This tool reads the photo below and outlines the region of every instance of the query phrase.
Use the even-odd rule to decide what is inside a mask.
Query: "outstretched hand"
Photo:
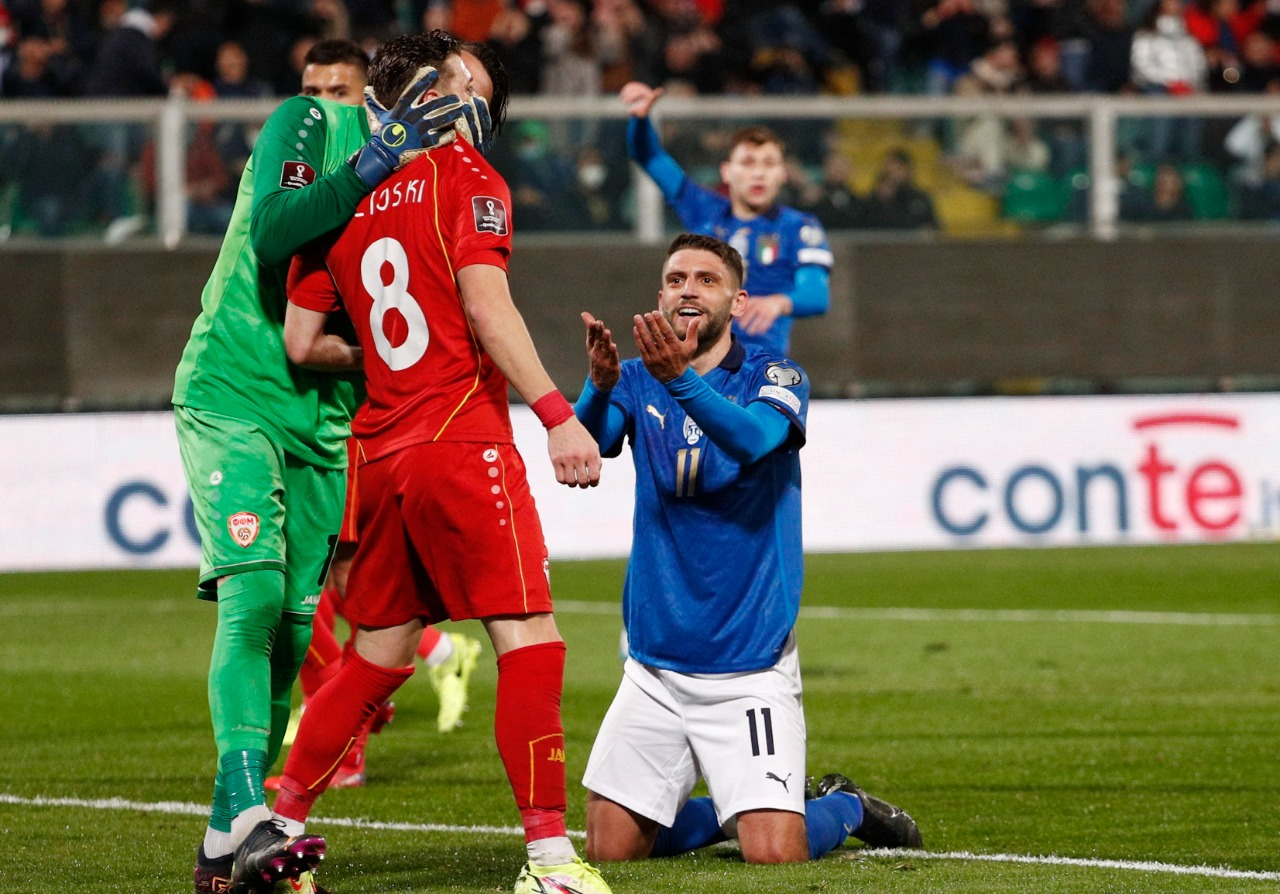
[[[620,378],[620,359],[618,349],[611,332],[603,323],[588,312],[582,312],[581,316],[586,327],[586,345],[590,366],[590,377],[593,384],[598,390],[605,392],[612,390],[617,384]]]
[[[626,106],[631,117],[642,118],[647,117],[653,104],[661,97],[664,92],[662,88],[653,88],[636,80],[623,85],[619,93],[619,97]]]
[[[698,346],[697,332],[702,319],[696,317],[690,320],[685,337],[680,339],[665,316],[658,310],[634,317],[633,335],[646,369],[660,382],[667,383],[682,375],[689,366]]]

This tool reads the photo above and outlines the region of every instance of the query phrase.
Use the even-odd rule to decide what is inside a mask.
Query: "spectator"
[[[1219,91],[1230,89],[1240,80],[1242,34],[1238,37],[1232,25],[1239,15],[1239,6],[1237,0],[1192,0],[1186,9],[1184,18],[1188,32],[1203,48],[1208,68],[1208,86],[1210,90]]]
[[[1078,119],[1039,119],[1036,129],[1050,153],[1053,173],[1062,176],[1087,165],[1087,147],[1083,123]],[[1032,94],[1059,95],[1073,90],[1063,73],[1061,46],[1053,37],[1043,37],[1032,46],[1029,53],[1027,87]],[[1016,141],[1025,145],[1026,134],[1019,133],[1015,122],[1013,137]]]
[[[745,70],[750,58],[729,61],[721,57],[722,42],[719,36],[703,16],[697,6],[688,0],[655,0],[652,7],[657,16],[659,32],[662,36],[662,64],[658,83],[674,80],[686,82],[699,94],[714,94],[723,93],[732,73],[729,68]],[[749,47],[749,38],[743,36],[740,43],[732,40],[729,45]]]
[[[498,54],[510,76],[513,94],[535,94],[541,92],[541,79],[542,75],[541,54],[542,50],[539,29],[529,15],[517,5],[513,3],[498,13],[492,24],[487,43]],[[541,24],[545,24],[544,16]]]
[[[12,219],[16,229],[31,227],[41,237],[60,237],[86,221],[87,211],[92,205],[93,171],[93,150],[84,144],[74,126],[35,123],[26,127],[11,144],[3,160],[4,175],[16,185]]]
[[[225,233],[234,205],[233,178],[215,140],[216,124],[211,121],[201,121],[188,126],[189,139],[186,150],[187,228],[192,234],[221,236]],[[143,193],[148,201],[153,203],[156,195],[156,149],[154,141],[149,141],[143,150],[140,166],[140,180]],[[212,100],[217,97],[213,85],[199,78],[176,76],[182,91],[188,98],[200,102]]]
[[[53,43],[43,37],[25,37],[18,43],[14,63],[5,68],[0,83],[0,95],[11,98],[47,98],[64,95],[65,86],[55,72],[51,70],[50,61],[53,54]]]
[[[938,223],[931,198],[914,184],[913,160],[905,150],[895,149],[886,154],[871,192],[865,199],[861,226],[870,229],[903,230],[938,229]]]
[[[836,58],[834,51],[794,3],[783,3],[755,16],[751,22],[753,53],[752,70],[764,93],[811,95],[817,93],[826,72],[835,68]]]
[[[951,92],[955,81],[969,72],[975,60],[979,58],[989,42],[991,29],[988,19],[978,12],[971,0],[926,0],[925,8],[918,15],[919,32],[927,49],[926,92],[930,95],[944,95]]]
[[[1182,0],[1158,0],[1145,17],[1134,37],[1131,53],[1133,79],[1137,87],[1147,95],[1185,96],[1205,92],[1208,66],[1203,49],[1187,31],[1184,20]],[[1145,146],[1149,159],[1158,162],[1170,157],[1189,162],[1198,158],[1202,120],[1195,118],[1156,118],[1147,120]]]
[[[832,149],[824,159],[821,181],[814,182],[800,165],[792,165],[788,180],[792,185],[794,193],[792,204],[799,209],[815,216],[828,229],[849,229],[863,226],[864,201],[855,194],[851,188],[853,167],[849,157],[838,149]]]
[[[637,0],[596,0],[593,14],[603,67],[601,88],[604,93],[618,92],[625,83],[634,80],[651,83],[658,79],[662,49],[662,38],[657,26]]]
[[[1241,92],[1250,93],[1261,93],[1266,91],[1268,84],[1280,76],[1280,66],[1277,66],[1277,43],[1269,36],[1261,31],[1255,31],[1244,38],[1242,51],[1240,79],[1235,88]]]
[[[599,96],[601,83],[601,65],[596,56],[596,41],[590,18],[590,0],[547,0],[546,7],[549,21],[541,31],[543,72],[540,93],[559,96]]]
[[[118,97],[162,96],[168,93],[168,84],[161,65],[159,46],[173,25],[176,17],[172,0],[153,0],[146,8],[138,7],[131,9],[121,18],[120,23],[105,36],[86,75],[85,92],[87,96]]]
[[[992,112],[984,112],[970,118],[956,120],[958,132],[953,161],[958,173],[977,188],[998,191],[1002,189],[1007,170],[1006,156],[1008,145],[1006,118]],[[959,96],[1008,95],[1022,82],[1022,74],[1016,44],[1010,39],[993,44],[971,67],[970,73],[958,79],[955,84],[955,93]]]
[[[612,177],[603,155],[596,146],[587,146],[578,152],[572,185],[556,198],[553,204],[551,222],[557,229],[595,231],[618,229],[624,225],[620,211],[621,196],[626,183],[623,177]]]
[[[1156,224],[1188,222],[1194,219],[1194,214],[1185,194],[1185,182],[1181,173],[1174,164],[1164,163],[1157,167],[1151,192],[1133,205],[1130,219],[1135,222]]]
[[[1242,118],[1231,127],[1224,140],[1224,148],[1229,156],[1241,162],[1235,177],[1247,186],[1254,186],[1260,183],[1264,176],[1264,166],[1272,144],[1280,140],[1280,116],[1266,116],[1251,114]],[[1265,92],[1273,97],[1280,96],[1280,77],[1276,77],[1267,83]]]
[[[1261,220],[1280,222],[1280,143],[1272,142],[1267,148],[1263,165],[1258,180],[1243,184],[1239,192],[1240,198],[1239,217],[1243,220]]]
[[[89,96],[113,97],[162,96],[168,94],[168,81],[161,66],[160,45],[174,24],[176,15],[172,0],[152,0],[147,8],[132,8],[122,16],[118,25],[105,35],[86,76],[85,92]],[[99,162],[103,195],[102,202],[109,220],[104,236],[110,242],[120,241],[139,232],[146,224],[145,209],[136,204],[129,178],[129,171],[138,161],[147,137],[145,126],[126,123],[100,125],[95,132],[102,150]]]
[[[18,34],[23,38],[40,38],[47,42],[48,57],[45,65],[50,77],[57,85],[57,95],[72,95],[79,92],[86,62],[94,57],[100,35],[86,11],[78,5],[73,6],[66,0],[21,0],[11,6]]]
[[[311,32],[320,40],[350,40],[353,32],[352,20],[348,12],[348,7],[344,0],[311,0],[310,15],[312,22]]]
[[[218,48],[215,63],[216,76],[212,83],[212,87],[218,99],[251,99],[260,98],[270,95],[270,88],[266,83],[250,76],[249,57],[243,46],[235,40],[228,40],[221,43]]]
[[[1089,0],[1086,33],[1088,45],[1088,58],[1085,68],[1083,90],[1102,93],[1118,93],[1130,84],[1130,66],[1133,32],[1126,19],[1124,0]]]
[[[826,37],[832,46],[845,54],[858,70],[862,91],[873,93],[891,93],[901,79],[901,61],[907,6],[899,0],[825,0],[820,7],[816,20],[818,32]]]

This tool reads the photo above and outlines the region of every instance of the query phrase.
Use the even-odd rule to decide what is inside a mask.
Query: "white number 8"
[[[373,299],[369,318],[372,337],[378,354],[392,371],[404,370],[417,362],[425,355],[429,341],[429,330],[425,316],[415,298],[407,292],[409,273],[408,255],[399,241],[388,236],[371,243],[361,259],[361,276],[363,285]],[[404,319],[408,330],[405,340],[399,346],[392,346],[384,331],[383,323],[386,312],[396,309]],[[392,271],[392,282],[383,284],[382,273],[383,264],[389,264]]]

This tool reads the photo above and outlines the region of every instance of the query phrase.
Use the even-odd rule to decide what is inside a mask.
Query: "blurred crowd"
[[[468,40],[489,41],[512,73],[513,93],[573,96],[609,95],[631,79],[665,87],[668,95],[982,95],[1091,93],[1183,96],[1207,93],[1280,93],[1280,0],[590,0],[141,0],[0,0],[0,98],[161,96],[176,92],[196,99],[283,96],[297,92],[305,54],[318,40],[349,39],[371,52],[389,35],[440,27]],[[1080,218],[1087,147],[1083,123],[980,117],[914,126],[898,146],[882,139],[874,159],[858,158],[829,121],[828,132],[797,150],[789,198],[836,226],[937,227],[931,195],[954,183],[1007,204],[1011,189],[1022,220]],[[1150,201],[1182,180],[1183,199],[1171,213],[1206,217],[1194,180],[1209,179],[1208,190],[1228,191],[1236,215],[1280,219],[1280,121],[1167,118],[1122,125],[1117,148],[1134,195],[1121,197],[1121,212],[1129,220],[1164,219]],[[520,122],[503,146],[525,223],[533,228],[602,228],[626,226],[628,175],[620,132],[606,125],[560,130],[554,123]],[[25,139],[5,150],[9,173],[64,155],[68,170],[100,164],[68,134],[34,126]],[[226,169],[198,188],[229,196],[238,175],[237,159],[220,146]],[[139,161],[144,152],[122,129],[115,145],[94,147]],[[939,147],[939,168],[920,189],[911,172],[934,164],[929,145]],[[675,157],[695,168],[698,158],[681,155],[679,132],[670,132]],[[103,208],[100,213],[112,221],[130,217],[129,208]],[[689,134],[690,155],[706,154],[706,141]],[[890,211],[881,199],[895,195]]]
[[[1280,13],[1278,0],[737,0],[141,0],[0,0],[0,94],[11,97],[160,95],[197,77],[212,84],[218,96],[288,95],[296,89],[302,56],[317,39],[351,39],[371,50],[390,35],[416,29],[442,27],[467,40],[490,41],[505,57],[517,92],[577,96],[612,92],[630,79],[656,85],[674,82],[696,94],[753,94],[1017,92],[1263,92],[1276,79]]]

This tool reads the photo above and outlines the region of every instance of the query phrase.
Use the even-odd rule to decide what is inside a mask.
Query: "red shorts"
[[[346,484],[346,496],[341,527],[339,533],[339,543],[355,544],[359,542],[357,525],[358,487],[358,460],[359,448],[356,440],[353,436],[347,440],[348,466]]]
[[[360,467],[358,512],[359,546],[351,569],[344,612],[349,621],[368,627],[396,626],[417,617],[429,622],[548,612],[552,610],[545,541],[533,497],[528,487],[525,467],[514,446],[463,442],[438,442],[411,446]]]

